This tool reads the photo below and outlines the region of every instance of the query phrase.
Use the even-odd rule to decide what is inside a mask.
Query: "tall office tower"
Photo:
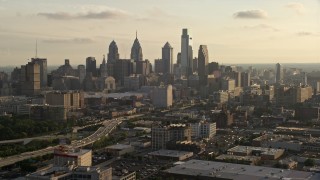
[[[177,64],[181,64],[181,54],[180,51],[177,55]]]
[[[31,96],[40,94],[40,65],[36,63],[29,62],[28,64],[24,65],[21,66],[21,72],[20,76],[21,86],[21,94],[24,95]]]
[[[86,72],[85,65],[78,65],[78,71],[79,77],[80,85],[82,85],[84,78],[85,80]]]
[[[304,72],[302,74],[302,85],[308,85],[308,81],[307,74],[308,73]]]
[[[210,64],[209,62],[208,69],[208,74],[213,74],[214,71],[218,71],[219,69],[219,63],[217,62],[211,62]]]
[[[120,58],[119,57],[118,47],[115,41],[114,40],[110,43],[109,47],[109,51],[108,56],[107,63],[113,63]]]
[[[193,69],[193,73],[196,72],[198,72],[198,59],[196,56],[194,59],[193,57],[192,63],[193,61],[193,66],[192,64]]]
[[[86,72],[87,74],[91,72],[93,76],[97,77],[95,76],[97,76],[96,63],[96,59],[93,57],[87,57],[86,60]]]
[[[108,76],[107,71],[107,66],[105,58],[105,56],[103,56],[103,60],[101,65],[100,66],[100,77],[107,77]]]
[[[155,64],[154,62],[155,68],[154,66],[155,73],[163,73],[163,60],[161,59],[155,59]]]
[[[137,33],[136,35],[136,39],[134,41],[133,45],[131,49],[131,59],[135,60],[136,61],[142,61],[143,59],[143,55],[141,46],[137,37]]]
[[[278,83],[282,83],[283,79],[283,74],[284,76],[282,65],[278,63],[276,65],[276,71],[275,82]]]
[[[173,72],[173,49],[171,45],[167,42],[162,49],[162,53],[163,69],[163,73],[166,74],[172,74]]]
[[[114,66],[114,77],[116,81],[119,85],[124,85],[124,77],[131,76],[129,75],[133,74],[133,68],[134,62],[130,59],[121,59],[117,60]]]
[[[188,78],[193,72],[193,66],[192,68],[193,62],[193,53],[192,46],[193,42],[192,37],[187,33],[190,33],[191,32],[187,30],[189,29],[183,29],[181,39],[181,59],[182,71],[182,75],[183,75]]]
[[[31,61],[33,63],[37,63],[40,67],[40,84],[41,88],[46,87],[47,85],[47,59],[43,58],[32,58]]]
[[[147,60],[143,61],[136,61],[136,72],[134,73],[138,74],[147,75],[151,73],[150,64],[151,63]]]
[[[241,87],[247,87],[251,85],[251,73],[249,72],[242,72],[241,75],[241,82],[240,80]]]
[[[206,45],[200,45],[198,53],[198,72],[200,83],[200,85],[206,85],[207,83],[208,69],[208,65],[209,57],[208,50]]]

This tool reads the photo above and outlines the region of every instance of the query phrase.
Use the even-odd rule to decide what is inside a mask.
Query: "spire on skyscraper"
[[[137,37],[137,30],[136,32],[136,39],[134,41],[133,45],[131,49],[131,59],[135,60],[136,61],[142,61],[143,59],[142,49],[139,41]]]

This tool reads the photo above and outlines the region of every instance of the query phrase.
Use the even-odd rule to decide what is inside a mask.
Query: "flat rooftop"
[[[189,155],[190,157],[193,156],[193,152],[181,151],[171,150],[167,150],[161,149],[163,150],[160,150],[148,153],[148,155],[157,156],[171,157],[175,157],[178,158],[182,156]]]
[[[106,147],[106,149],[110,149],[121,150],[131,148],[134,146],[122,144],[115,144],[117,145],[113,145]]]
[[[66,149],[60,148],[61,149],[57,148],[54,150],[54,154],[61,155],[76,156],[81,156],[88,153],[92,151],[93,150],[87,149],[72,149],[64,148]]]
[[[282,179],[299,180],[303,179],[306,180],[320,180],[320,174],[318,173],[307,172],[282,169],[272,168],[267,167],[255,166],[236,164],[227,163],[210,161],[194,160],[190,160],[182,164],[173,167],[169,169],[164,171],[166,173],[178,175],[185,175],[190,176],[212,178],[212,179],[217,178],[223,179],[242,180],[262,180],[260,179],[277,180]]]
[[[248,146],[237,146],[235,147],[234,147],[228,150],[228,152],[248,152],[257,151],[261,151],[261,154],[269,155],[273,155],[279,152],[283,152],[285,150],[283,149],[267,148],[260,147]]]
[[[233,155],[223,154],[217,157],[215,158],[219,160],[232,159],[238,160],[253,161],[260,160],[261,158],[257,156],[239,156]]]

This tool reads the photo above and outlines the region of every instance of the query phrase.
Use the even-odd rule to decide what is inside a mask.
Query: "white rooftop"
[[[163,150],[153,151],[155,152],[150,152],[149,155],[158,156],[174,157],[178,157],[177,158],[182,156],[189,155],[190,155],[190,158],[193,154],[193,152],[181,151],[172,150],[168,150],[162,149]]]
[[[289,170],[273,168],[257,166],[244,165],[219,162],[210,161],[194,160],[190,160],[182,164],[178,165],[164,171],[164,172],[172,174],[181,175],[193,176],[201,178],[201,177],[212,178],[228,179],[237,180],[262,180],[260,179],[277,180],[282,179],[299,180],[303,179],[306,180],[316,180],[320,179],[320,174],[316,173],[300,171]]]

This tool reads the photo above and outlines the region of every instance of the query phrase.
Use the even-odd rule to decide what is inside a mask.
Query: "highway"
[[[105,126],[99,128],[99,129],[89,136],[84,138],[80,140],[75,140],[71,142],[71,146],[74,148],[79,148],[93,143],[98,140],[102,137],[104,136],[108,136],[113,130],[117,128],[117,126],[121,124],[123,120],[127,120],[133,118],[143,116],[143,114],[139,114],[135,115],[131,115],[133,116],[115,118],[111,120],[106,120],[101,123]],[[58,146],[49,147],[39,150],[30,152],[26,152],[21,154],[7,157],[3,158],[0,159],[0,167],[1,167],[13,164],[20,161],[31,158],[53,153],[54,149],[58,147],[60,145],[56,145]]]

